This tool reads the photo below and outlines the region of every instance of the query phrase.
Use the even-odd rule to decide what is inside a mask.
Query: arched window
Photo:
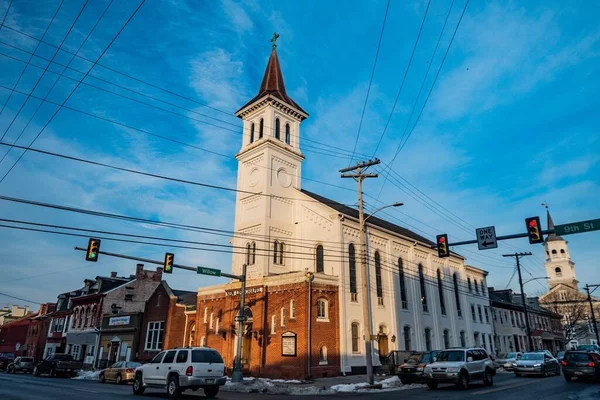
[[[382,283],[381,268],[381,264],[380,255],[378,251],[376,251],[374,257],[375,265],[376,287],[376,291],[378,299],[378,303],[379,305],[383,305],[383,290]]]
[[[290,125],[286,123],[285,132],[285,143],[289,145],[291,142]]]
[[[255,125],[253,122],[251,125],[250,139],[250,143],[253,143],[254,141],[255,129]]]
[[[284,264],[284,250],[285,244],[282,242],[280,242],[279,245],[280,246],[279,253],[279,264],[282,265]]]
[[[359,326],[358,322],[353,322],[351,325],[351,330],[352,352],[356,354],[356,353],[360,353],[359,340]]]
[[[273,263],[283,265],[284,255],[284,243],[277,240],[274,241],[274,242]]]
[[[290,301],[290,317],[288,317],[292,320],[295,319],[296,310],[295,305],[295,301],[296,300],[292,299]]]
[[[261,118],[259,126],[259,138],[260,140],[263,136],[264,130],[264,120]]]
[[[474,279],[474,283],[475,289],[476,294],[479,294],[479,287],[478,283],[476,279]]]
[[[557,252],[554,248],[552,251],[552,254],[557,254]]]
[[[563,249],[561,249],[560,252],[561,254],[565,254],[565,250]]]
[[[271,334],[276,334],[276,315],[272,315],[271,320]]]
[[[280,122],[279,118],[276,118],[275,123],[275,138],[279,140],[280,140]]]
[[[426,327],[424,332],[425,334],[425,339],[426,349],[427,351],[431,351],[432,350],[431,339],[431,329]]]
[[[327,320],[328,318],[328,301],[325,299],[318,299],[317,302],[317,320]]]
[[[79,309],[76,309],[74,312],[74,317],[72,325],[72,329],[73,328],[77,327],[77,324],[79,320]]]
[[[323,273],[324,271],[324,250],[322,245],[318,245],[316,248],[316,272],[319,273]]]
[[[454,290],[456,305],[457,309],[457,313],[459,317],[462,317],[462,313],[461,306],[459,290],[458,281],[456,273],[454,273],[453,276]]]
[[[348,250],[349,256],[349,284],[351,296],[351,301],[357,302],[357,290],[356,269],[355,248],[353,244],[351,243]]]
[[[327,347],[323,346],[320,348],[319,355],[319,364],[322,365],[327,365],[328,361],[327,360]]]
[[[201,338],[200,347],[206,347],[206,336],[202,336]]]
[[[422,307],[424,312],[428,312],[427,299],[425,280],[424,276],[423,267],[420,263],[418,267],[420,286]]]
[[[471,281],[470,277],[467,278],[468,288],[469,292],[472,293],[472,290]]]
[[[481,282],[481,291],[482,295],[485,295],[485,284],[483,280]]]
[[[403,328],[404,342],[406,352],[411,350],[411,331],[409,326],[406,326]]]
[[[461,331],[460,334],[460,339],[461,347],[466,347],[466,342],[465,331]]]
[[[408,309],[407,297],[406,288],[405,276],[404,271],[403,262],[401,258],[399,258],[398,261],[399,279],[400,287],[401,301],[401,305],[402,309]]]
[[[556,267],[555,269],[555,273],[557,277],[561,277],[562,276],[562,272],[560,267]]]
[[[283,306],[280,311],[280,321],[281,327],[285,327],[286,312],[285,314],[286,309]]]
[[[246,247],[247,251],[246,258],[246,264],[249,265],[251,264],[251,251],[252,247],[251,243],[247,243]]]
[[[442,315],[446,315],[445,301],[444,297],[442,279],[441,272],[439,268],[437,271],[438,288],[440,303],[441,313]]]
[[[446,329],[443,331],[444,345],[444,349],[446,349],[450,348],[450,338],[449,331],[450,330]]]
[[[190,327],[188,343],[188,346],[193,347],[195,344],[195,339],[196,325],[197,324],[193,323],[192,324]]]
[[[252,243],[251,260],[251,264],[255,264],[256,254],[256,243],[254,242]]]

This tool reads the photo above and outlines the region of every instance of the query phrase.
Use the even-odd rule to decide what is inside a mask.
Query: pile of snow
[[[86,371],[80,370],[77,374],[77,376],[72,378],[73,379],[88,380],[99,380],[99,376],[101,372],[101,370],[93,371]]]
[[[417,384],[403,385],[398,377],[396,376],[377,382],[372,388],[366,383],[345,384],[335,385],[330,388],[331,392],[336,393],[367,392],[365,393],[386,391],[405,390],[423,388],[425,385]]]

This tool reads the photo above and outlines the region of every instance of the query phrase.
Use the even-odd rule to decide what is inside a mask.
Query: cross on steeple
[[[272,47],[274,50],[277,46],[276,42],[280,35],[279,34],[275,32],[273,35],[272,39],[269,41],[272,43]]]
[[[545,201],[540,204],[548,210],[549,209],[549,205],[547,201]]]

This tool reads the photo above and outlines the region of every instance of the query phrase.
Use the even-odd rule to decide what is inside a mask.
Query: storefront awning
[[[98,333],[94,332],[67,332],[67,344],[71,345],[75,344],[82,345],[96,345]]]

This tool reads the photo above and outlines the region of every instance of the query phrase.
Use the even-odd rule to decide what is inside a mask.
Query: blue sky
[[[91,75],[185,108],[175,108],[88,77],[84,82],[180,113],[176,116],[81,84],[67,106],[230,156],[224,157],[183,146],[62,108],[33,147],[114,165],[235,188],[236,161],[232,158],[241,145],[241,124],[232,114],[256,94],[270,51],[269,40],[275,30],[280,34],[278,51],[288,92],[311,116],[303,124],[304,178],[334,183],[335,187],[304,180],[303,187],[347,204],[356,203],[355,183],[339,179],[338,169],[349,164],[349,157],[317,154],[311,146],[353,150],[386,5],[386,1],[352,1],[341,7],[336,2],[271,2],[222,0],[213,2],[148,0],[98,63],[226,112],[211,110],[96,65]],[[495,225],[499,235],[523,231],[525,217],[540,215],[545,225],[545,211],[539,203],[547,200],[557,224],[600,217],[599,97],[600,43],[599,12],[592,2],[470,2],[422,116],[394,164],[394,171],[421,191],[409,195],[392,179],[381,190],[381,205],[401,200],[406,206],[386,212],[386,217],[433,239],[437,233],[448,233],[451,241],[472,239],[475,227]],[[230,193],[151,179],[29,152],[0,185],[0,195],[227,230],[233,229],[234,196]],[[86,239],[0,228],[0,291],[36,301],[52,301],[58,293],[79,287],[83,279],[116,271],[125,276],[135,271],[134,263],[101,257],[97,264],[88,263],[72,246],[86,246]],[[428,3],[392,1],[358,145],[359,153],[372,156],[392,108]],[[455,0],[437,54],[432,54],[452,1],[434,0],[430,5],[423,31],[391,122],[376,156],[386,164],[393,158],[415,101],[418,113],[426,95],[416,98],[428,66],[432,66],[424,87],[430,89],[465,3]],[[3,202],[0,217],[105,230],[227,244],[228,237],[187,232]],[[513,262],[500,254],[517,251],[533,251],[535,256],[524,259],[525,277],[544,276],[542,248],[522,239],[501,243],[498,250],[479,252],[474,245],[454,249],[467,256],[467,262],[490,271],[489,285],[505,288],[512,274]],[[25,65],[9,57],[27,61],[38,42],[2,27],[0,39],[0,85],[13,87]],[[35,4],[14,0],[5,24],[40,39],[60,1],[54,0]],[[113,3],[78,55],[96,60],[139,2]],[[597,283],[597,232],[567,237],[581,283]],[[75,53],[110,1],[99,0],[89,2],[62,47]],[[84,0],[66,0],[44,40],[58,47],[83,5]],[[230,270],[230,254],[176,249],[176,261]],[[105,241],[102,249],[161,260],[167,248]],[[17,143],[28,146],[58,107],[44,103]],[[218,281],[178,271],[167,279],[173,288],[192,290]],[[32,97],[3,139],[13,144],[40,103]],[[0,130],[3,134],[27,97],[15,92],[0,117]],[[61,104],[76,84],[63,76],[46,99]],[[16,89],[29,94],[43,70],[29,66]],[[384,182],[384,176],[366,183],[367,202],[372,208]],[[46,72],[32,95],[44,98],[58,75]],[[0,166],[2,176],[21,153],[13,149]],[[56,48],[42,44],[35,54],[51,60]],[[75,57],[69,66],[86,72],[91,64]],[[68,65],[72,55],[60,51],[53,61]],[[544,284],[528,283],[529,293],[541,293]],[[7,101],[10,91],[0,88],[0,105]],[[68,69],[64,76],[80,79],[83,75]],[[32,64],[46,68],[47,61],[34,57]],[[448,216],[429,197],[459,217]],[[53,63],[48,70],[61,73],[63,68]],[[0,1],[1,18],[9,1]],[[0,296],[0,305],[14,301]]]

